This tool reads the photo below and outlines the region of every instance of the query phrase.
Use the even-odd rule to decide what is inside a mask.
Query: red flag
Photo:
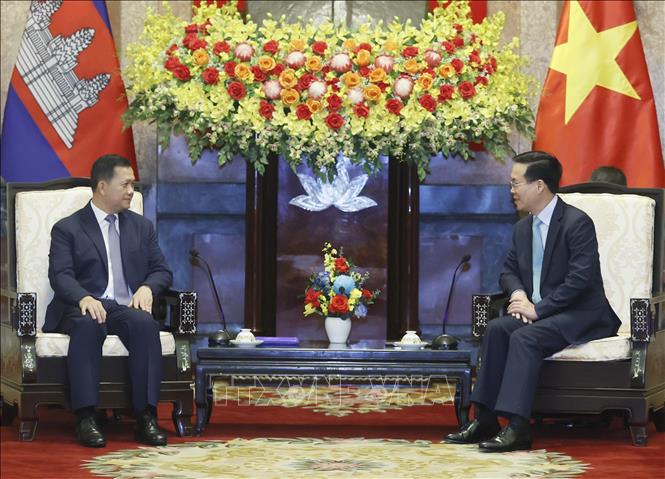
[[[471,9],[471,16],[474,23],[481,23],[487,15],[487,0],[469,0],[469,4]],[[445,8],[452,0],[445,1],[437,0],[428,0],[427,6],[428,12],[433,10],[436,8],[441,7]]]
[[[600,166],[612,166],[623,169],[630,187],[665,187],[665,171],[653,95],[634,9],[631,1],[568,1],[564,5],[551,63],[544,85],[537,117],[534,149],[546,151],[557,156],[563,166],[562,185],[586,182],[594,169]]]

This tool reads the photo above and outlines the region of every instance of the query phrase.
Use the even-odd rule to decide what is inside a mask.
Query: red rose
[[[242,83],[234,81],[229,84],[227,88],[228,94],[235,100],[239,100],[243,98],[246,94],[246,88]]]
[[[344,273],[348,272],[349,268],[346,258],[342,257],[335,259],[335,265],[336,271],[341,272],[339,273]]]
[[[170,56],[178,48],[177,44],[173,44],[167,49],[166,54]]]
[[[208,67],[210,68],[206,68],[202,73],[202,76],[203,80],[206,84],[213,85],[217,83],[219,78],[219,72],[216,68],[212,67]]]
[[[370,74],[371,70],[368,66],[363,66],[359,68],[359,73],[362,77],[366,77]]]
[[[312,115],[311,111],[307,105],[305,104],[299,104],[297,108],[296,109],[296,115],[299,120],[308,120],[310,119]]]
[[[230,50],[230,46],[226,41],[222,41],[220,42],[216,42],[213,47],[213,52],[217,55],[218,55],[223,52],[227,54]]]
[[[398,99],[389,99],[386,103],[386,109],[391,113],[395,115],[399,115],[403,106],[402,102]]]
[[[260,100],[259,112],[261,116],[262,116],[267,119],[272,119],[273,112],[275,111],[275,107],[272,104],[265,100]]]
[[[164,68],[167,70],[172,71],[177,67],[181,65],[181,64],[180,60],[176,57],[171,56],[168,59],[164,64]]]
[[[461,25],[462,24],[457,23],[453,24],[453,28],[459,33],[463,31],[463,26]]]
[[[266,52],[272,54],[276,54],[279,49],[279,43],[275,40],[270,40],[264,44],[263,49]]]
[[[260,82],[261,82],[265,81],[267,77],[266,73],[262,71],[259,67],[255,65],[250,68],[254,76],[255,81]]]
[[[489,80],[485,77],[481,75],[479,76],[477,76],[475,80],[475,84],[478,84],[487,85],[488,81]]]
[[[469,63],[475,63],[480,64],[481,62],[481,60],[479,56],[476,52],[472,52],[472,54],[470,54],[468,59],[469,61]]]
[[[337,113],[332,112],[325,119],[326,122],[329,127],[334,130],[338,130],[344,123],[344,120],[342,116]]]
[[[207,42],[201,39],[197,39],[191,43],[190,48],[192,51],[205,48],[207,47]]]
[[[458,74],[459,74],[464,66],[464,64],[460,59],[456,58],[451,61],[451,64],[454,68]]]
[[[179,65],[173,69],[173,73],[175,77],[179,80],[183,81],[187,81],[191,79],[191,74],[189,68],[183,65]]]
[[[331,112],[336,112],[340,109],[342,105],[342,101],[340,97],[338,95],[332,94],[334,95],[330,95],[327,99],[328,105],[328,110]]]
[[[185,27],[185,32],[188,33],[197,33],[198,31],[198,25],[196,24],[191,24]]]
[[[298,81],[297,88],[300,92],[301,91],[308,89],[310,85],[316,78],[315,76],[310,73],[305,73]]]
[[[452,41],[455,46],[459,48],[460,47],[464,46],[464,41],[462,37],[456,36]]]
[[[366,299],[371,299],[373,295],[372,295],[371,291],[370,291],[366,289],[362,289],[362,297]]]
[[[224,64],[224,70],[226,74],[229,78],[235,78],[235,70],[236,64],[234,61],[230,61]]]
[[[467,81],[463,82],[459,85],[458,90],[463,99],[467,99],[473,97],[476,93],[475,87],[474,86],[471,82]]]
[[[436,101],[430,94],[426,94],[421,97],[420,96],[419,102],[422,107],[427,110],[431,112],[435,112],[437,103]]]
[[[187,33],[183,39],[182,44],[186,47],[191,49],[190,45],[193,42],[198,38],[196,34],[197,33]]]
[[[324,76],[328,74],[331,70],[330,66],[326,65],[321,70],[321,74]]]
[[[484,65],[483,69],[486,73],[490,75],[494,73],[494,69],[490,63],[489,62]]]
[[[278,76],[284,71],[285,67],[283,64],[278,64],[269,72],[271,75]]]
[[[448,41],[444,41],[443,43],[442,41],[442,46],[443,46],[447,53],[452,53],[454,52],[456,48],[454,44],[453,43]]]
[[[315,41],[312,45],[311,47],[313,52],[318,55],[322,56],[324,55],[327,48],[328,47],[326,42],[322,41]]]
[[[382,92],[386,92],[384,91],[390,86],[388,83],[382,82],[378,82],[380,83],[376,83],[376,84]]]
[[[320,294],[318,291],[312,288],[308,288],[306,292],[305,304],[312,304],[313,307],[319,307],[320,305],[318,298]]]
[[[451,85],[442,85],[440,88],[439,92],[438,101],[442,103],[452,98],[452,97],[454,93],[454,87]]]
[[[413,46],[408,46],[403,49],[402,56],[406,58],[410,58],[414,57],[418,55],[418,48]]]
[[[371,53],[372,49],[372,46],[368,43],[360,43],[356,49],[356,53],[361,50],[366,50]]]
[[[363,103],[357,103],[353,108],[354,113],[359,117],[366,118],[369,114],[369,109],[367,105]]]
[[[348,304],[348,300],[345,296],[341,295],[335,295],[331,300],[328,309],[330,313],[344,314],[348,312],[349,310]]]

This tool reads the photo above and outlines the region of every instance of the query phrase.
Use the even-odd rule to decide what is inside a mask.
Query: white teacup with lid
[[[247,343],[252,343],[256,341],[255,337],[251,331],[251,329],[246,328],[248,329],[241,329],[239,333],[237,335],[235,339],[236,342]]]
[[[416,331],[406,331],[406,334],[402,337],[401,342],[403,344],[418,344],[422,343],[421,338],[417,335]]]

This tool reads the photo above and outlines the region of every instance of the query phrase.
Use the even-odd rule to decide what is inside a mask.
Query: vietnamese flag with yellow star
[[[624,171],[629,187],[665,187],[665,171],[653,94],[632,1],[568,1],[564,4],[551,63],[544,85],[537,117],[534,149],[546,151],[556,156],[563,165],[562,185],[586,182],[594,169],[600,166],[614,166]]]

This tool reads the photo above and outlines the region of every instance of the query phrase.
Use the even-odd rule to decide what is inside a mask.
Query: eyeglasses
[[[509,183],[509,186],[511,190],[515,190],[522,186],[533,182],[531,181],[517,182],[513,180],[512,179]]]

